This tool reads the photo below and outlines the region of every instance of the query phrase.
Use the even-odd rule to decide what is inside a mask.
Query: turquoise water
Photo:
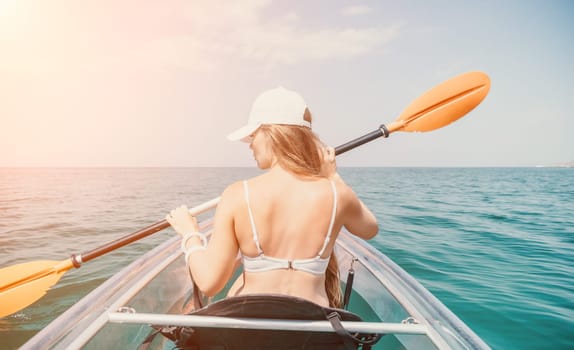
[[[380,234],[370,242],[415,277],[468,325],[494,349],[573,349],[574,342],[574,169],[558,168],[343,168],[340,173],[373,210],[380,221]],[[191,206],[217,196],[228,183],[259,173],[253,168],[128,168],[69,169],[0,169],[0,267],[41,259],[63,260],[71,254],[89,250],[161,219],[169,209],[183,203]],[[0,349],[14,349],[80,298],[139,255],[175,233],[167,230],[88,263],[80,269],[69,271],[51,291],[37,303],[12,316],[0,320]]]

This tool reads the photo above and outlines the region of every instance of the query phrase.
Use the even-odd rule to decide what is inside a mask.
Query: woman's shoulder
[[[232,183],[226,187],[222,194],[222,198],[236,198],[241,197],[242,199],[245,195],[245,189],[246,183],[249,188],[257,185],[260,179],[264,174],[242,180],[239,180]]]
[[[342,204],[346,204],[347,203],[352,202],[357,198],[356,194],[352,188],[345,182],[341,178],[337,176],[337,177],[329,179],[329,180],[335,184],[337,192],[338,198],[342,203]]]
[[[238,181],[228,185],[222,193],[220,199],[218,206],[218,211],[225,212],[234,212],[237,208],[243,201],[243,186],[242,181]]]
[[[243,182],[246,180],[241,180],[232,183],[226,187],[222,194],[222,198],[230,197],[234,197],[242,193],[243,193]]]

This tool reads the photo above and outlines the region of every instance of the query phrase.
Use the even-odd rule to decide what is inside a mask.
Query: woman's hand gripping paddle
[[[395,131],[418,132],[424,132],[434,130],[450,124],[465,115],[479,104],[486,96],[490,87],[490,82],[488,76],[480,72],[470,72],[458,76],[442,83],[428,91],[410,104],[398,118],[387,126],[382,124],[377,130],[335,148],[335,154],[340,154],[380,137],[387,137]],[[145,228],[95,249],[78,255],[73,255],[68,259],[60,261],[50,261],[46,260],[24,263],[0,269],[0,318],[14,313],[26,307],[41,298],[51,286],[57,283],[64,273],[74,267],[78,268],[83,263],[157,232],[169,226],[166,220],[162,220]],[[215,198],[189,210],[192,215],[197,215],[215,206],[220,198]]]

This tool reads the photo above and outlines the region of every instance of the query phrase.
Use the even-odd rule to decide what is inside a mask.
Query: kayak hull
[[[182,324],[205,326],[209,319],[203,316],[189,317],[183,315],[189,312],[192,296],[192,284],[181,254],[178,236],[174,237],[148,252],[113,276],[57,318],[23,345],[21,349],[86,349],[137,348],[153,330],[149,325],[152,321],[169,325],[181,319]],[[373,349],[489,349],[487,345],[455,315],[417,281],[383,254],[362,240],[342,231],[335,249],[339,263],[343,288],[349,268],[353,265],[354,275],[353,289],[350,297],[349,310],[361,316],[364,322],[356,326],[386,334]],[[247,323],[248,327],[266,329],[296,327],[308,328],[329,326],[321,323],[298,325],[294,322],[276,323],[260,320],[251,324]],[[174,344],[161,336],[150,348],[171,348]],[[201,224],[207,232],[211,228],[211,221]],[[226,323],[221,319],[215,319],[215,324],[220,325]],[[225,295],[225,290],[214,299],[222,299]],[[236,323],[225,327],[239,327]]]

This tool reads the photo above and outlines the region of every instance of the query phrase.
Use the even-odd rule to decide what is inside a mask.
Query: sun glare
[[[18,2],[18,0],[0,0],[0,16],[6,15],[10,14],[10,11],[17,7],[16,6]]]
[[[15,25],[17,29],[22,26],[29,14],[29,10],[31,5],[28,1],[12,0],[0,0],[0,34],[3,29],[8,31],[6,33],[12,33],[15,29]]]

